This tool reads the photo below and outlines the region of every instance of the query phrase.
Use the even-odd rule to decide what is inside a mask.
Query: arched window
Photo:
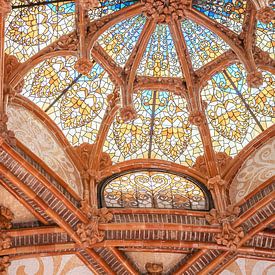
[[[208,210],[210,207],[210,196],[205,188],[198,182],[188,176],[173,174],[167,172],[154,170],[145,171],[136,171],[130,172],[107,179],[100,186],[100,193],[102,206],[106,207],[121,208],[155,208],[178,209],[201,210]]]

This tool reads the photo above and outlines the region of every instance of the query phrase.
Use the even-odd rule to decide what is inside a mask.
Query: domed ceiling
[[[14,1],[12,11],[7,19],[6,32],[6,53],[15,56],[21,64],[10,80],[15,87],[24,78],[22,95],[36,104],[58,125],[70,143],[75,147],[83,142],[100,143],[104,151],[110,155],[113,163],[139,158],[160,159],[189,166],[193,166],[198,156],[203,155],[211,139],[213,149],[217,152],[224,152],[233,157],[247,144],[259,134],[275,122],[274,87],[274,20],[267,22],[258,21],[255,27],[251,25],[251,18],[256,16],[255,12],[251,14],[252,3],[245,1],[226,0],[222,1],[194,0],[185,0],[99,1],[98,5],[90,6],[93,1],[65,2]],[[205,111],[207,123],[200,123],[200,117]],[[259,56],[265,56],[264,61],[259,61]]]

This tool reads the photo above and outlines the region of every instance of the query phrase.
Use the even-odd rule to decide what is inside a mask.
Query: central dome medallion
[[[144,9],[144,13],[149,19],[153,19],[158,23],[169,23],[173,20],[175,20],[182,19],[184,15],[184,11],[186,8],[191,6],[191,0],[157,0],[159,1],[151,0],[142,0],[142,4],[143,2],[145,6]]]

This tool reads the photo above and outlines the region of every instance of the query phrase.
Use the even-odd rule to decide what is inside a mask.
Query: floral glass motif
[[[229,50],[229,46],[217,35],[206,28],[195,23],[195,22],[185,19],[181,24],[183,33],[186,43],[191,59],[194,69],[198,69],[209,62],[210,62],[219,56],[226,51]]]
[[[204,210],[208,210],[208,203],[204,193],[200,187],[191,180],[185,177],[168,173],[156,171],[141,171],[137,172],[134,172],[123,175],[107,183],[103,191],[104,202],[104,206],[110,207],[133,208],[156,208],[181,209]]]
[[[257,46],[261,48],[263,51],[268,52],[273,59],[275,59],[275,20],[272,20],[269,24],[265,24],[259,21],[257,23],[257,29],[256,33],[257,37]]]
[[[93,10],[90,10],[89,13],[90,20],[93,21],[107,15],[119,10],[120,10],[134,4],[138,2],[138,0],[131,0],[133,1],[127,0],[103,0],[99,0],[99,7],[97,7]]]
[[[110,154],[113,162],[119,162],[131,159],[143,158],[160,159],[180,163],[188,166],[192,166],[197,156],[203,154],[203,148],[198,130],[195,126],[190,125],[188,118],[189,114],[187,110],[187,104],[184,99],[171,93],[164,91],[156,91],[146,90],[134,95],[134,103],[137,114],[137,118],[132,121],[124,123],[119,116],[116,117],[110,129],[103,150]]]
[[[141,33],[145,23],[146,19],[143,15],[140,15],[127,19],[115,25],[109,29],[100,36],[98,41],[105,50],[120,66],[124,66],[132,51]]]
[[[244,20],[246,8],[246,0],[193,0],[193,7],[199,11],[203,13],[210,18],[224,25],[239,34],[242,30],[242,25]]]
[[[144,54],[137,71],[137,74],[142,75],[158,77],[182,77],[182,73],[179,62],[175,47],[168,25],[164,24],[158,24],[150,39]]]
[[[75,27],[75,6],[74,2],[62,2],[24,7],[20,8],[20,5],[25,4],[25,2],[15,2],[16,8],[13,9],[7,19],[5,36],[6,34],[5,49],[6,53],[16,56],[22,63],[56,40],[61,37],[61,36],[71,32]]]
[[[91,71],[89,76],[83,76],[65,92],[47,112],[47,113],[61,129],[70,142],[75,146],[84,142],[92,143],[95,141],[102,119],[107,108],[107,103],[106,99],[108,94],[112,93],[113,89],[113,85],[107,74],[96,62]],[[25,84],[22,94],[41,107],[44,111],[49,107],[51,103],[59,97],[63,90],[69,86],[77,78],[78,74],[73,68],[77,58],[72,57],[55,57],[44,61],[35,67],[25,78]]]
[[[270,72],[263,72],[264,80],[264,84],[259,88],[248,88],[246,81],[246,73],[242,65],[233,64],[226,69],[227,76],[231,77],[234,87],[223,71],[218,73],[209,81],[207,86],[201,91],[202,99],[207,102],[207,112],[213,145],[216,151],[224,151],[231,156],[235,156],[239,151],[259,134],[266,129],[275,123],[275,78]],[[252,112],[258,121],[258,124],[252,114]],[[238,95],[235,88],[239,91]]]

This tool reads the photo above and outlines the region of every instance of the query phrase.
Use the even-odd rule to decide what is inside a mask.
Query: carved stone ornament
[[[14,133],[12,131],[8,130],[7,126],[8,118],[6,114],[4,113],[0,113],[0,143],[5,142],[12,146],[14,146],[16,145],[16,141]]]
[[[5,233],[0,232],[0,251],[6,249],[10,248],[12,245],[12,238]]]
[[[191,111],[189,115],[189,122],[193,125],[197,126],[198,127],[202,125],[204,121],[204,115],[202,111]]]
[[[258,71],[256,71],[248,73],[247,78],[247,83],[249,87],[254,88],[259,88],[263,83],[263,77],[262,72]]]
[[[135,119],[137,115],[136,111],[132,105],[130,105],[123,107],[120,111],[120,115],[121,119],[125,122],[130,121]]]
[[[87,76],[89,75],[94,64],[94,62],[86,58],[80,58],[80,60],[79,58],[75,64],[74,69],[79,72],[79,73]]]
[[[208,188],[211,190],[212,189],[216,186],[225,186],[227,185],[227,181],[223,180],[220,175],[218,175],[214,177],[209,179],[207,183]]]
[[[244,236],[244,232],[242,227],[233,228],[232,223],[236,220],[240,213],[240,208],[235,206],[229,205],[224,212],[220,212],[215,209],[210,210],[209,214],[206,215],[206,220],[212,225],[221,225],[222,227],[222,232],[217,234],[215,237],[217,244],[226,246],[231,249],[235,249],[237,248],[239,243]]]
[[[0,257],[0,275],[7,275],[7,270],[10,265],[10,261],[9,256],[2,256],[4,257]]]
[[[98,0],[77,0],[79,1],[79,5],[84,9],[86,10],[90,10],[95,8],[99,6],[100,4]]]
[[[89,219],[90,221],[86,224],[82,223],[78,223],[76,232],[80,239],[84,247],[91,247],[96,243],[101,242],[103,241],[105,236],[105,232],[101,230],[99,230],[99,224],[103,223],[107,223],[111,221],[113,218],[113,214],[109,212],[110,211],[106,208],[99,209],[93,208],[88,204],[87,203],[83,203],[81,209],[86,215]]]
[[[6,0],[0,0],[0,14],[4,16],[4,17],[8,15],[11,12],[12,8],[10,1]]]
[[[19,84],[14,88],[11,87],[9,83],[10,81],[10,79],[14,72],[21,64],[17,59],[16,57],[11,55],[5,54],[4,61],[4,85],[4,94],[9,96],[9,98],[14,98],[16,94],[22,93],[21,92],[24,86],[24,80],[21,80]]]
[[[217,165],[221,173],[223,171],[227,165],[233,158],[228,155],[224,152],[217,152],[215,153]],[[195,164],[194,163],[193,168],[205,175],[207,175],[208,174],[207,167],[204,154],[201,156],[197,157]]]
[[[61,36],[58,41],[55,42],[48,47],[48,51],[50,52],[58,50],[64,50],[73,51],[77,51],[79,43],[79,41],[76,32],[72,32],[72,33],[65,35]]]
[[[191,0],[141,0],[144,5],[144,13],[148,18],[152,18],[153,19],[158,23],[169,23],[173,20],[178,20],[183,18],[184,14],[184,10],[191,5]]]
[[[263,50],[256,46],[253,49],[253,54],[255,62],[258,65],[264,65],[268,66],[275,67],[275,60],[272,58],[271,57],[268,52],[263,51]]]
[[[109,110],[113,109],[115,106],[119,104],[120,100],[120,93],[118,88],[115,88],[115,89],[111,95],[110,93],[107,97],[107,100],[109,108]]]
[[[275,19],[275,11],[270,7],[265,7],[261,9],[257,12],[257,19],[263,23],[265,24],[269,24],[271,21]]]
[[[161,263],[146,263],[145,267],[148,273],[148,275],[161,275],[163,271],[163,264]]]

